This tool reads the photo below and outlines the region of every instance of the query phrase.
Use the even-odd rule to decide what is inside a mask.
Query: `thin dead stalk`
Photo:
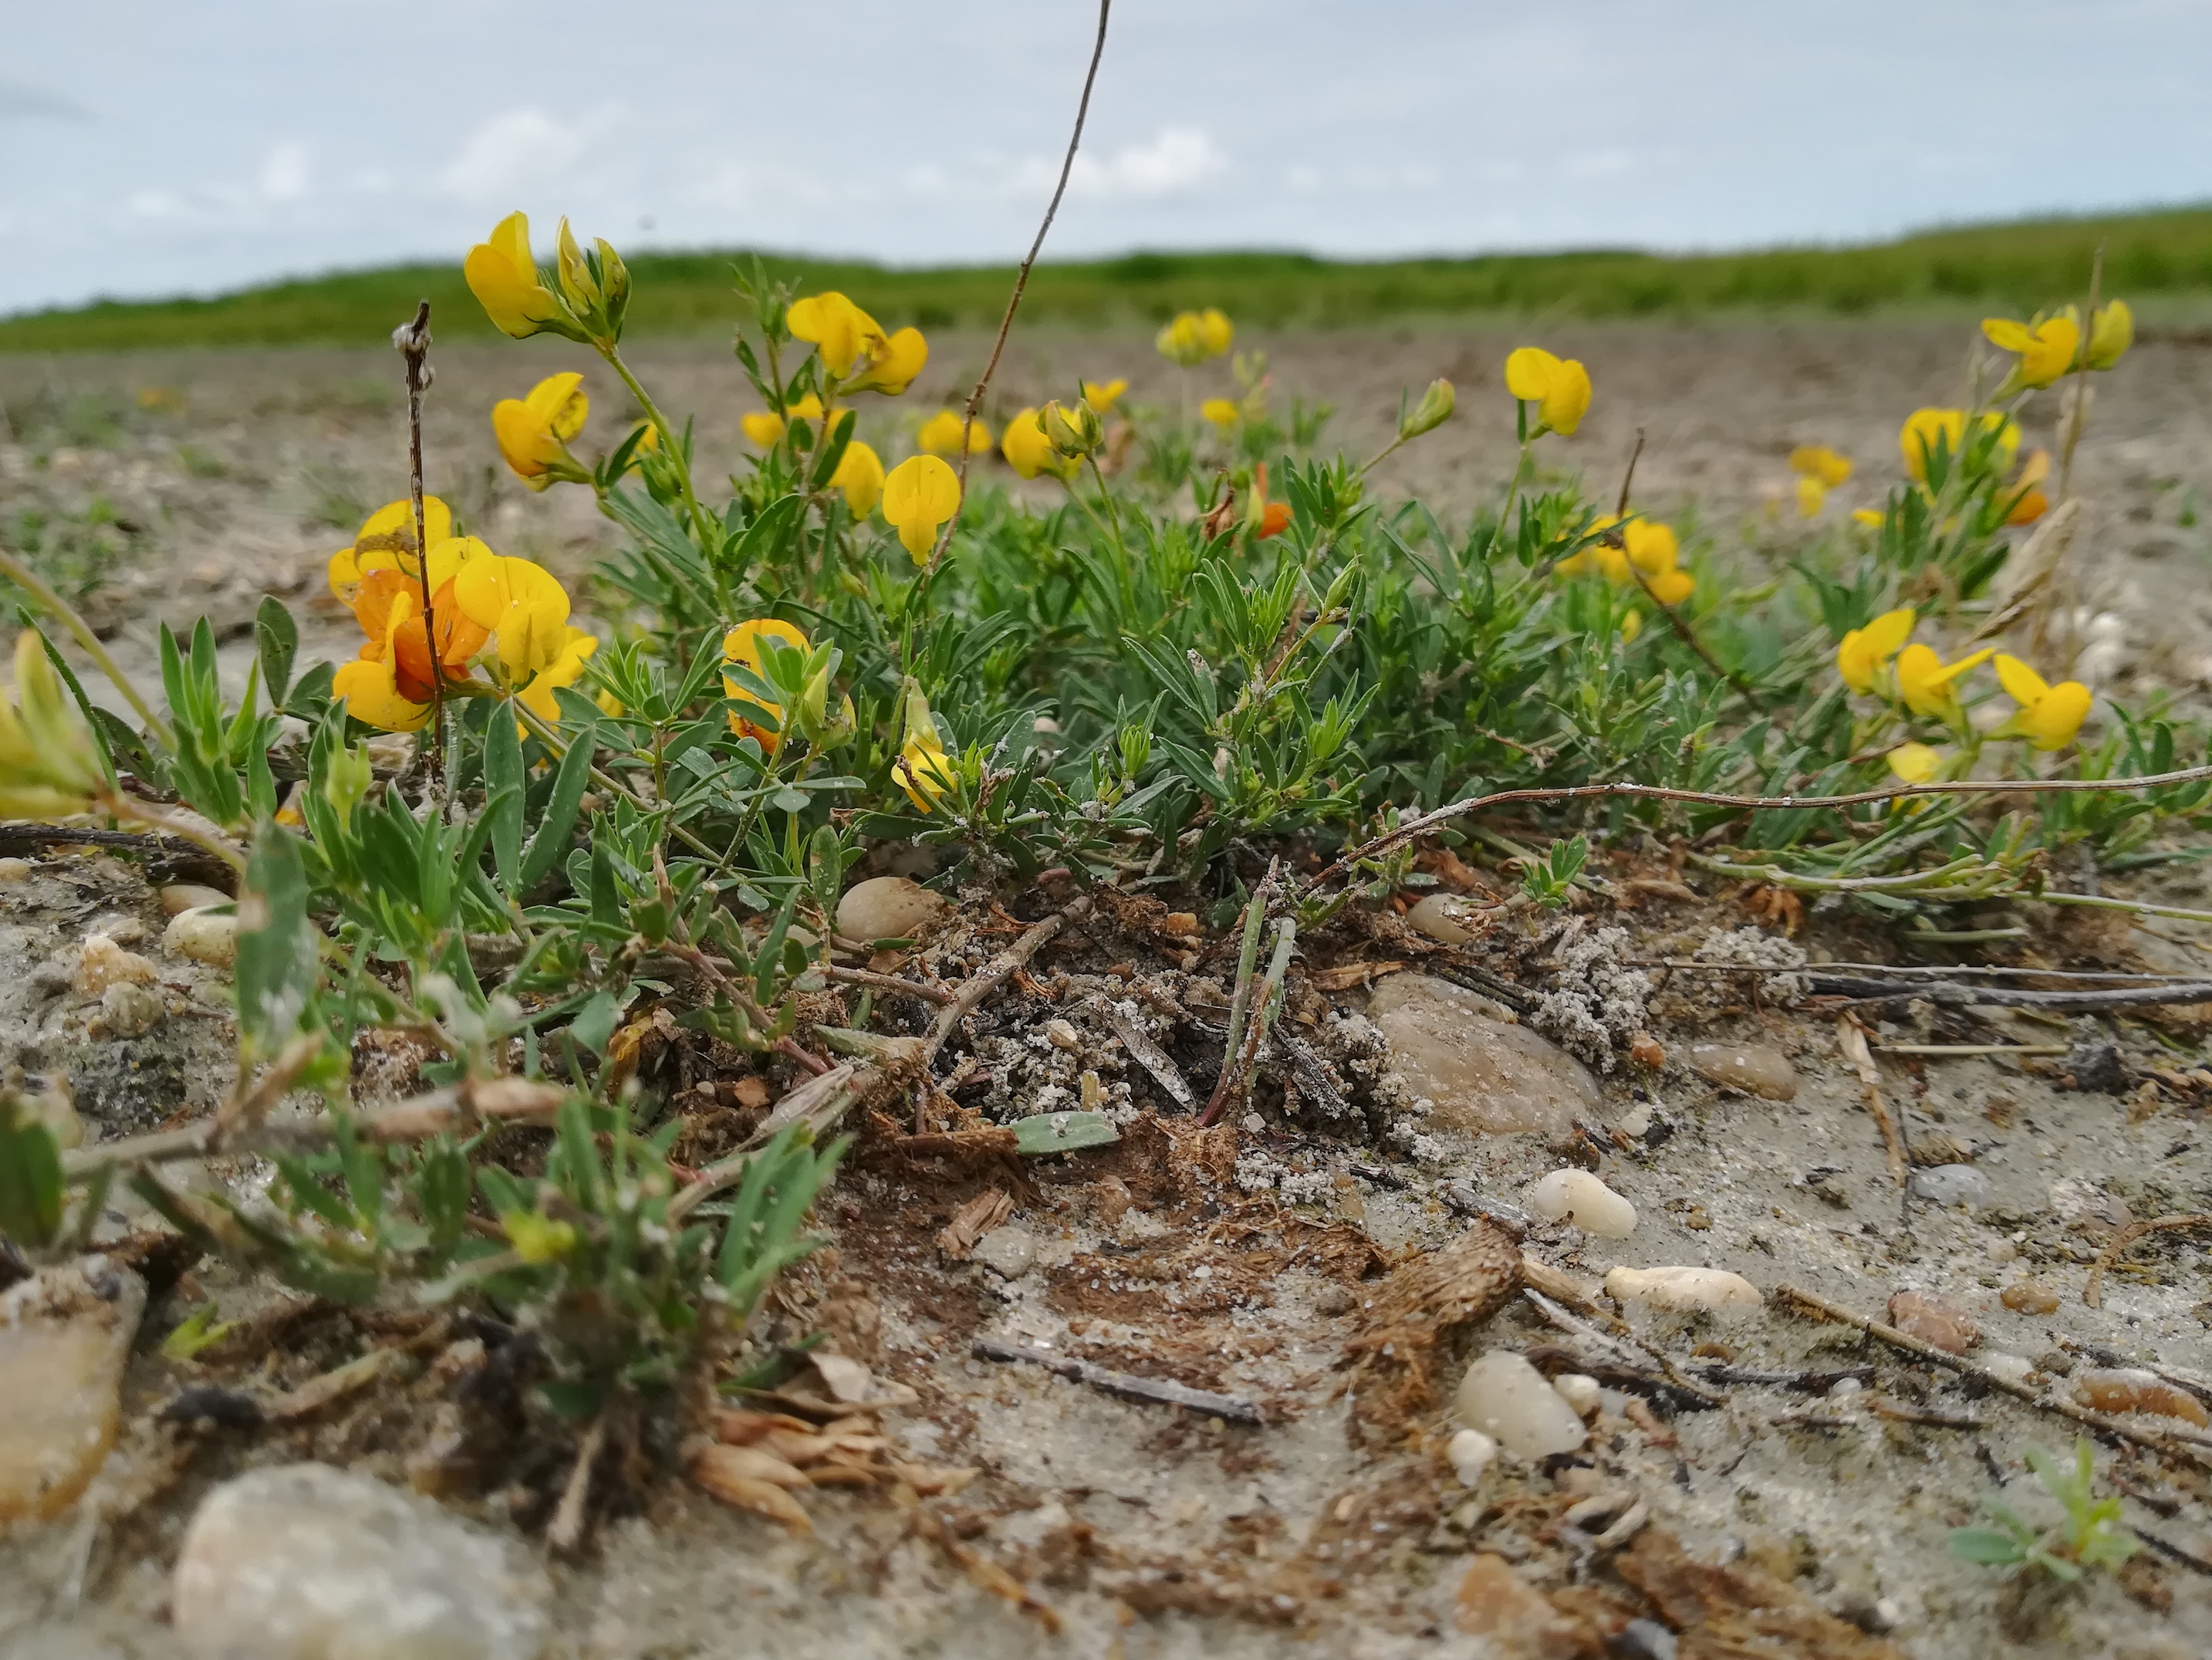
[[[2118,1230],[2094,1263],[2085,1283],[2083,1302],[2091,1308],[2101,1308],[2101,1289],[2105,1277],[2132,1244],[2151,1233],[2194,1228],[2212,1228],[2212,1213],[2174,1213],[2148,1220],[2133,1222]]]
[[[2042,1394],[2033,1388],[1794,1286],[1784,1284],[1775,1287],[1775,1298],[1804,1314],[1856,1328],[1890,1347],[1980,1382],[2044,1411],[2060,1415],[2106,1435],[2212,1471],[2212,1458],[2197,1444],[2162,1432],[2136,1427],[2117,1417],[2082,1407],[2060,1395]]]
[[[1883,1139],[1888,1171],[1893,1183],[1902,1188],[1907,1181],[1905,1149],[1885,1100],[1879,1067],[1869,1050],[1864,1029],[1846,1015],[1837,1021],[1838,1049],[1861,1081],[1870,1114],[1875,1119]]]
[[[1111,0],[1100,0],[1096,39],[1086,71],[1073,125],[1055,186],[1030,247],[1021,264],[988,360],[964,407],[958,465],[958,497],[932,552],[926,575],[933,575],[945,556],[966,499],[966,483],[970,457],[969,437],[999,362],[1032,270],[1055,217],[1070,179],[1107,37]]]
[[[393,345],[403,355],[407,396],[410,502],[422,609],[422,623],[432,692],[430,787],[434,794],[444,779],[443,667],[435,635],[433,594],[428,567],[422,438],[422,399],[433,376],[426,362],[432,338],[429,329],[430,301],[420,301],[415,318],[393,331]]]
[[[1072,923],[1090,913],[1093,901],[1086,894],[1035,924],[983,969],[963,982],[942,1010],[924,1042],[921,1060],[925,1068],[964,1019],[996,987],[1028,963],[1040,949]]]

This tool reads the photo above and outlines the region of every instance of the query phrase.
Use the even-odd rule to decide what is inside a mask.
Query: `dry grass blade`
[[[1870,1115],[1875,1118],[1883,1138],[1887,1171],[1893,1183],[1902,1188],[1907,1181],[1907,1160],[1902,1140],[1886,1104],[1879,1067],[1870,1051],[1864,1029],[1846,1015],[1837,1021],[1838,1049],[1862,1083]]]
[[[2096,1259],[2085,1282],[2083,1301],[2090,1308],[2101,1308],[2101,1289],[2104,1280],[2128,1248],[2142,1237],[2154,1232],[2197,1228],[2212,1228],[2212,1213],[2175,1213],[2144,1221],[2132,1222],[2119,1229]]]

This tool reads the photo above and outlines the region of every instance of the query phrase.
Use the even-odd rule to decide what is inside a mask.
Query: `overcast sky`
[[[453,258],[514,206],[629,247],[750,245],[920,262],[1008,259],[1025,244],[1055,169],[1096,19],[1088,0],[446,0],[407,7],[386,0],[16,0],[0,54],[0,312],[114,295],[216,292],[264,278],[416,257]],[[2212,198],[2212,4],[2195,0],[1117,0],[1085,155],[1048,251],[1064,256],[1150,246],[1267,246],[1356,255],[1628,244],[1673,249],[1873,238],[1942,221]]]

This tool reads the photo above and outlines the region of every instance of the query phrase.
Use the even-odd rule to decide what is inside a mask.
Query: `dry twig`
[[[2101,1308],[2101,1287],[2105,1277],[2130,1246],[2149,1233],[2189,1228],[2212,1227],[2212,1213],[2174,1213],[2148,1220],[2132,1222],[2118,1230],[2092,1266],[2084,1286],[2083,1301],[2090,1308]]]

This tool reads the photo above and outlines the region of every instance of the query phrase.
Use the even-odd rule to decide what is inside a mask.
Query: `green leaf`
[[[12,1096],[0,1097],[0,1235],[35,1251],[49,1246],[58,1235],[62,1216],[64,1188],[58,1145],[49,1127],[30,1116],[22,1102]]]
[[[187,1360],[221,1341],[234,1327],[235,1323],[216,1323],[216,1304],[211,1300],[203,1304],[168,1334],[161,1345],[161,1353],[167,1359],[179,1362]]]
[[[526,781],[517,724],[502,706],[493,708],[484,737],[483,763],[486,792],[497,804],[488,805],[485,816],[500,885],[511,897],[519,899],[523,893],[523,797]]]
[[[1036,1156],[1074,1151],[1112,1144],[1121,1140],[1118,1130],[1103,1111],[1070,1111],[1037,1114],[1018,1121],[1014,1126],[1018,1152],[1024,1156]]]
[[[603,1055],[622,1017],[622,1001],[611,991],[603,990],[594,994],[572,1021],[569,1030],[576,1041],[596,1055]]]
[[[318,973],[318,934],[308,917],[309,890],[300,840],[281,827],[265,823],[256,838],[240,895],[235,980],[241,1049],[255,1058],[271,1056],[300,1026],[313,999]]]
[[[518,896],[533,890],[550,872],[568,844],[589,778],[592,744],[586,734],[574,739],[556,772],[552,790],[537,829],[527,845],[520,870]]]
[[[2027,1560],[2027,1551],[2020,1541],[2007,1533],[1981,1529],[1964,1528],[1954,1529],[1948,1537],[1951,1553],[1965,1560],[1984,1566],[2011,1566]]]

